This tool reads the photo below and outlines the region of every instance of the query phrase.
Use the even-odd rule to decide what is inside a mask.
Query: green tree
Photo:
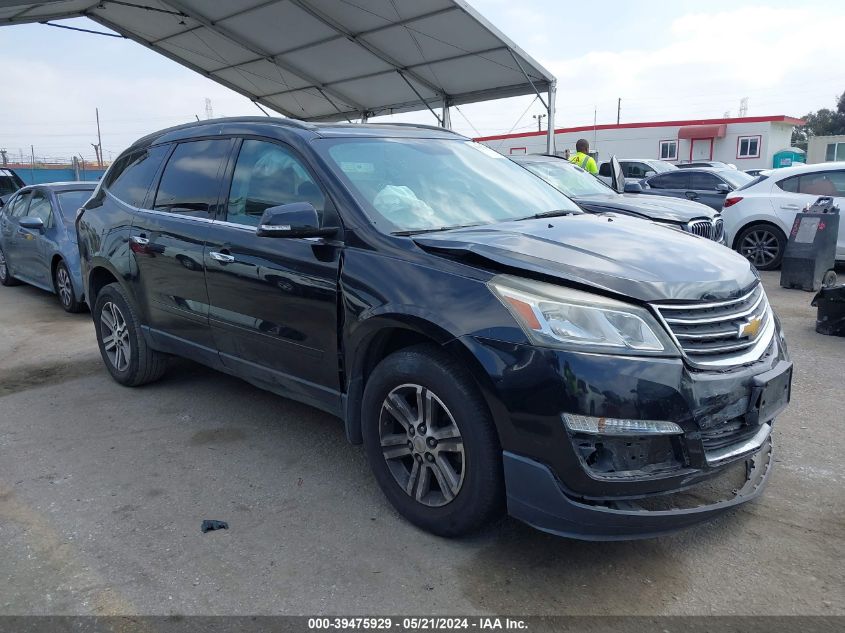
[[[814,136],[837,135],[845,134],[845,91],[836,99],[836,109],[823,108],[807,114],[803,117],[805,125],[793,128],[791,144],[806,151],[809,137]]]

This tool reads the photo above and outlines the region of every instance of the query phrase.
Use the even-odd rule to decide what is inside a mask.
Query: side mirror
[[[715,189],[718,193],[722,193],[726,194],[731,192],[732,190],[730,186],[728,184],[724,183],[720,183],[718,184],[717,184]]]
[[[267,208],[263,213],[255,234],[260,237],[294,238],[317,237],[332,235],[338,231],[337,227],[321,228],[318,214],[314,206],[309,202],[298,202]]]
[[[27,229],[37,231],[43,231],[44,227],[44,223],[42,219],[37,217],[31,216],[27,216],[19,219],[19,227]]]
[[[643,189],[640,183],[630,182],[632,183],[626,183],[624,187],[624,193],[642,193]]]
[[[649,177],[657,174],[656,173],[654,170],[647,170],[644,175],[644,177]]]

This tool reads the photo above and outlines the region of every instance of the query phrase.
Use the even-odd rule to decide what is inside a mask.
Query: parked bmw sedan
[[[137,141],[113,163],[77,218],[83,275],[104,367],[119,384],[136,387],[164,376],[169,354],[186,357],[339,416],[352,443],[362,443],[377,484],[402,516],[435,534],[453,536],[475,530],[503,511],[545,531],[578,538],[613,539],[654,536],[699,522],[759,496],[772,469],[772,422],[787,405],[792,371],[779,322],[749,261],[712,241],[622,215],[584,213],[561,192],[492,149],[440,128],[392,125],[312,124],[293,120],[251,117],[203,121],[165,130]]]
[[[0,283],[6,286],[24,282],[57,294],[63,308],[69,312],[79,312],[83,307],[83,292],[75,225],[75,213],[91,195],[96,183],[68,182],[25,187],[14,194],[0,211]]]
[[[669,225],[718,242],[724,243],[721,215],[711,208],[698,202],[669,197],[650,196],[646,198],[633,193],[620,193],[579,167],[560,157],[536,154],[509,157],[543,179],[577,203],[583,209],[593,213],[614,212],[650,220]],[[629,183],[625,185],[625,191],[641,191],[639,185]]]
[[[669,196],[691,200],[702,203],[718,211],[721,210],[726,196],[736,189],[752,181],[752,177],[745,173],[732,168],[685,168],[666,173],[656,175],[643,180],[641,184],[643,194]]]

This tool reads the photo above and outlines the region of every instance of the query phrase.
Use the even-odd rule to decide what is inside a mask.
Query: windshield
[[[735,188],[748,184],[755,178],[741,171],[730,169],[728,170],[720,171],[719,175]]]
[[[93,190],[69,190],[58,192],[57,195],[62,215],[65,221],[72,223],[75,219],[77,210],[91,197]]]
[[[569,197],[577,197],[616,194],[614,190],[578,166],[570,164],[563,160],[558,161],[524,162],[519,163]]]
[[[661,161],[651,161],[646,164],[657,173],[664,173],[668,171],[676,170],[677,166],[673,164],[667,162]]]
[[[11,176],[6,176],[0,175],[0,196],[4,196],[13,193],[19,189],[19,186]]]
[[[516,219],[553,211],[581,212],[573,202],[539,178],[487,147],[471,141],[446,139],[345,138],[341,139],[319,139],[315,144],[345,182],[374,223],[385,232],[423,231],[462,226],[487,224]]]

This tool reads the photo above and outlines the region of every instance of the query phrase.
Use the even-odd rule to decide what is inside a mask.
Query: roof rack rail
[[[404,122],[368,122],[367,125],[393,126],[414,128],[435,130],[462,136],[462,135],[447,128],[428,124],[420,124]]]

